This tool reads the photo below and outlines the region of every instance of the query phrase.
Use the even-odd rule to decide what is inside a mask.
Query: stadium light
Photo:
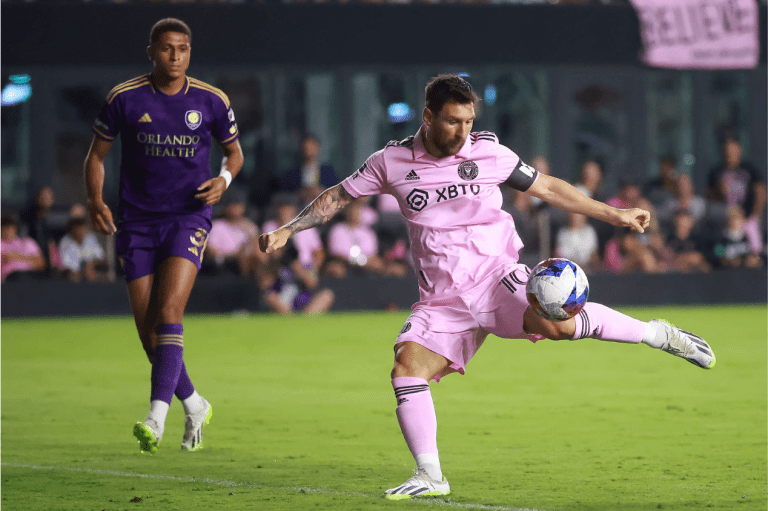
[[[484,93],[484,97],[485,103],[489,105],[493,105],[497,98],[497,89],[492,83],[486,86]]]
[[[8,78],[10,83],[3,87],[1,95],[0,105],[5,106],[10,106],[25,102],[30,98],[32,93],[31,78],[28,74],[22,74],[20,75],[12,75]]]
[[[387,110],[390,122],[395,123],[406,122],[411,120],[415,117],[415,113],[411,107],[406,103],[393,103],[388,106]]]

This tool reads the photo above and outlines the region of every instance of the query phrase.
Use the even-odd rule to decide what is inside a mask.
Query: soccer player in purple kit
[[[166,17],[152,26],[147,53],[153,64],[152,72],[120,84],[110,92],[93,128],[95,135],[85,162],[85,174],[90,217],[94,230],[109,235],[116,234],[116,249],[122,263],[139,338],[152,365],[150,409],[145,421],[136,423],[133,431],[142,452],[156,453],[163,434],[166,416],[174,394],[182,402],[185,412],[185,429],[181,448],[194,451],[202,448],[202,428],[212,417],[212,405],[195,391],[183,359],[183,319],[184,311],[202,261],[212,217],[212,205],[217,203],[244,163],[236,121],[227,96],[219,89],[186,75],[191,53],[191,30],[183,21]],[[117,229],[111,211],[103,200],[104,160],[119,133],[122,147]],[[209,160],[212,138],[218,141],[224,154],[219,175],[211,179]]]
[[[715,357],[705,340],[662,321],[640,321],[596,303],[587,303],[579,315],[557,323],[539,316],[527,303],[525,286],[530,270],[517,262],[522,245],[511,216],[501,210],[502,197],[499,185],[504,184],[573,213],[584,214],[609,223],[643,232],[650,222],[650,212],[640,209],[620,210],[589,198],[564,181],[538,172],[501,144],[491,132],[471,132],[478,98],[468,81],[456,75],[439,75],[426,85],[422,126],[416,134],[374,153],[356,173],[322,193],[291,222],[260,237],[260,248],[269,253],[283,246],[293,233],[323,224],[358,196],[387,193],[395,197],[406,220],[421,299],[415,306],[395,342],[395,361],[391,374],[400,428],[418,468],[405,483],[385,491],[385,497],[393,500],[449,494],[451,489],[441,469],[437,446],[437,420],[428,382],[464,370],[489,333],[506,339],[552,340],[592,338],[623,343],[644,343],[682,358],[706,370],[715,366]]]

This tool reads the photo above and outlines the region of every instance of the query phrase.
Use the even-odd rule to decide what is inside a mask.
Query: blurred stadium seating
[[[576,183],[583,162],[591,158],[603,165],[603,200],[616,195],[627,175],[645,184],[658,176],[661,158],[672,156],[680,173],[691,177],[697,195],[704,195],[709,170],[720,161],[719,139],[726,133],[741,140],[745,158],[766,176],[766,1],[760,0],[760,63],[756,69],[683,71],[654,69],[641,65],[638,18],[627,1],[296,2],[27,2],[3,0],[2,211],[21,216],[42,186],[54,187],[59,212],[85,200],[81,166],[91,137],[90,127],[108,90],[116,83],[149,71],[144,49],[150,25],[158,18],[172,14],[186,20],[193,29],[195,50],[189,74],[220,87],[229,95],[238,118],[247,163],[235,183],[248,194],[250,217],[260,225],[265,221],[284,172],[296,164],[301,136],[313,132],[322,142],[322,160],[333,165],[339,178],[349,176],[368,155],[389,141],[410,135],[419,127],[424,82],[438,72],[465,73],[482,96],[475,129],[492,131],[526,161],[545,157],[553,175]],[[549,213],[530,230],[530,264],[553,253],[559,219]],[[34,286],[11,282],[3,284],[3,315],[29,315],[7,305],[14,295],[34,289],[44,295],[77,293],[69,282],[34,282]],[[765,301],[765,269],[750,279],[740,270],[730,276],[756,289],[722,294],[724,301]],[[405,308],[415,296],[415,285],[409,276],[404,283],[391,283],[391,301]],[[109,160],[105,194],[112,204],[116,203],[119,156],[114,150]],[[117,284],[88,284],[90,291],[128,312],[113,289]],[[673,275],[653,277],[654,286],[691,278],[705,289],[713,274],[703,277]],[[648,303],[642,288],[652,281],[628,275],[625,289],[638,288],[637,303]],[[231,309],[260,310],[259,300],[244,291]],[[424,36],[424,19],[432,26],[450,27],[463,36]],[[218,296],[214,289],[235,286],[234,281],[210,278],[200,296]],[[598,270],[595,281],[606,287],[617,278]],[[214,300],[201,299],[195,311],[215,310]],[[704,291],[692,294],[696,301],[721,301]],[[684,298],[658,297],[659,303],[690,303]],[[330,283],[339,290],[350,289],[351,283]],[[116,271],[113,251],[109,251],[112,274]],[[354,307],[341,301],[336,308]]]

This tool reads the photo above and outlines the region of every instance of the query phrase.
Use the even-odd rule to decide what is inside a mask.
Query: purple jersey
[[[151,75],[144,75],[118,85],[107,96],[105,105],[92,128],[99,138],[111,143],[120,133],[122,146],[120,185],[120,199],[117,214],[125,222],[159,219],[168,215],[189,214],[199,215],[211,222],[212,208],[194,197],[200,184],[211,178],[209,160],[212,137],[225,145],[235,141],[239,135],[228,97],[219,89],[190,77],[186,77],[186,84],[179,93],[169,97],[154,86]]]

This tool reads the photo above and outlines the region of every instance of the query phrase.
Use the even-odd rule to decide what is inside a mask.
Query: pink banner
[[[648,65],[668,68],[689,69],[735,69],[756,67],[759,57],[759,20],[757,0],[630,0],[638,13],[644,47],[643,60]]]

